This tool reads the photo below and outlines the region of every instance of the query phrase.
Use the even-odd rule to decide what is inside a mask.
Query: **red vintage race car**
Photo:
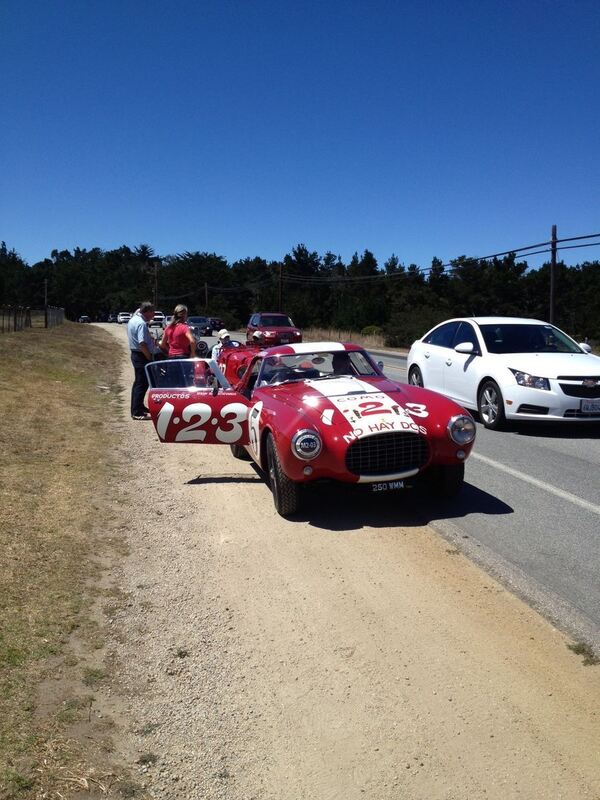
[[[475,439],[475,421],[462,407],[435,392],[389,380],[365,350],[355,345],[325,342],[281,346],[267,349],[235,348],[222,358],[220,365],[208,359],[172,360],[148,364],[147,369],[150,384],[149,407],[160,441],[168,442],[230,445],[235,458],[252,458],[268,477],[277,511],[285,517],[298,511],[304,484],[325,480],[367,485],[373,493],[403,488],[426,481],[436,495],[446,498],[458,493],[464,481],[464,465]]]

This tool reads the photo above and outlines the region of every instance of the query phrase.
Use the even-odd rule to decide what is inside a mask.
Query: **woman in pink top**
[[[175,308],[173,314],[173,318],[165,330],[159,345],[162,351],[170,358],[186,358],[195,357],[196,353],[196,341],[187,323],[188,310],[186,306],[182,304],[178,304]]]

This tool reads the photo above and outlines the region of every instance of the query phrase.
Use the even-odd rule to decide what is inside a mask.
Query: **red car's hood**
[[[410,403],[412,387],[402,387],[386,378],[362,380],[358,378],[341,376],[336,378],[293,382],[267,388],[273,397],[289,406],[295,413],[295,417],[301,425],[302,414],[306,424],[312,423],[315,428],[324,431],[328,429],[333,433],[345,434],[353,431],[355,438],[392,430],[411,430],[416,433],[421,432],[418,420],[406,410],[406,402]],[[420,390],[428,395],[433,394]]]

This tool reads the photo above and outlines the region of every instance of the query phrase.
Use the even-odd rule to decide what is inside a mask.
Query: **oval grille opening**
[[[414,433],[400,432],[390,432],[369,436],[352,442],[346,452],[346,466],[349,472],[358,475],[381,475],[398,473],[420,468],[426,464],[430,457],[428,441],[422,436]]]

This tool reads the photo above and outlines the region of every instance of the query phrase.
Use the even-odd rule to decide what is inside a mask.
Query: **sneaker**
[[[150,414],[148,413],[142,413],[144,414],[136,415],[132,415],[132,419],[135,420],[141,421],[142,420],[150,420],[151,418]]]

